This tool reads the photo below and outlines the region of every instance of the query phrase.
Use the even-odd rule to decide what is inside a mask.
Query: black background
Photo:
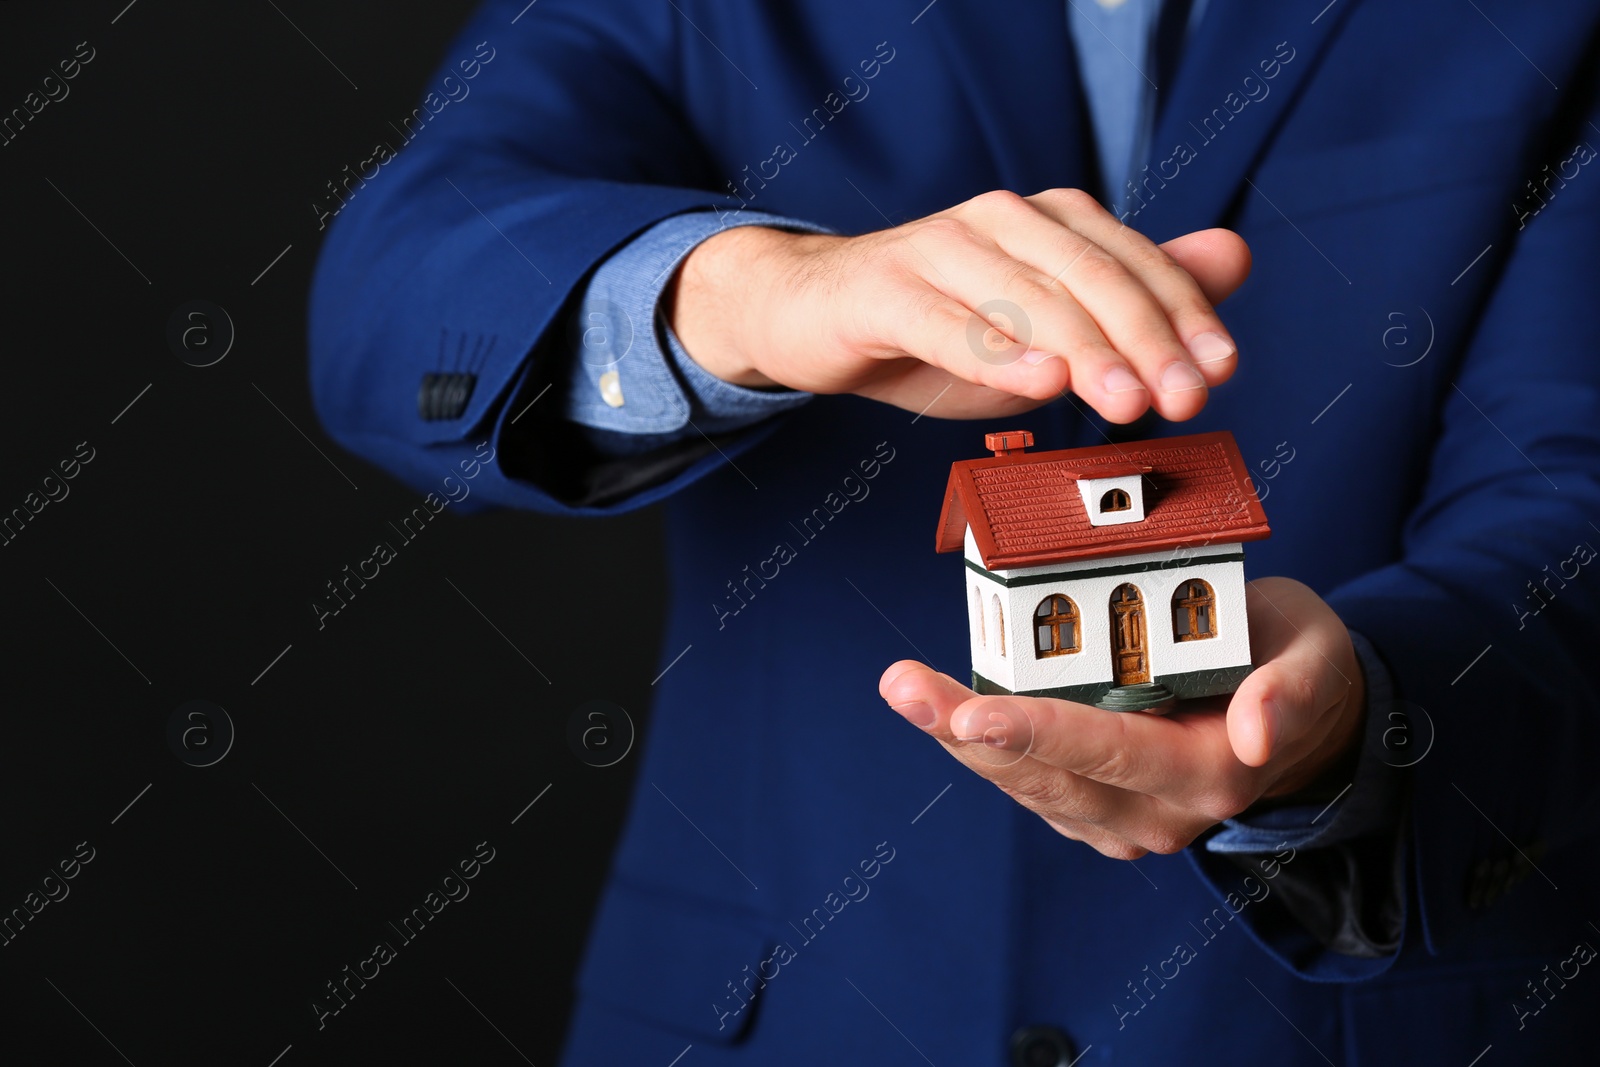
[[[560,1040],[575,966],[639,751],[606,768],[587,766],[568,739],[569,718],[589,699],[615,701],[641,729],[656,663],[654,641],[663,589],[657,519],[651,513],[583,523],[509,512],[440,516],[320,631],[310,603],[418,503],[417,495],[330,443],[309,408],[304,337],[306,293],[320,238],[311,202],[409,111],[474,4],[466,0],[369,3],[149,0],[46,4],[0,3],[0,114],[8,114],[86,40],[96,55],[0,154],[5,316],[0,514],[11,514],[75,449],[94,458],[0,550],[0,596],[5,610],[4,741],[0,751],[0,917],[22,908],[43,878],[87,842],[95,857],[0,949],[0,1060],[83,1064],[416,1062],[551,1063]],[[225,359],[204,369],[185,364],[167,341],[169,318],[192,299],[224,308],[237,335]],[[167,738],[173,711],[196,698],[224,707],[237,735],[220,763],[190,767]],[[495,857],[410,945],[389,930],[482,841]],[[319,1031],[311,1001],[387,938],[399,956]],[[632,655],[606,655],[607,603],[628,592]],[[625,748],[627,725],[613,715],[609,751]],[[213,315],[193,342],[223,337]]]

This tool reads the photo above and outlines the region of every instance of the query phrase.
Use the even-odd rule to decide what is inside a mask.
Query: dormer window
[[[1147,466],[1131,463],[1109,463],[1071,472],[1067,475],[1076,481],[1086,515],[1092,526],[1109,526],[1143,522],[1146,516],[1145,477],[1151,470]]]

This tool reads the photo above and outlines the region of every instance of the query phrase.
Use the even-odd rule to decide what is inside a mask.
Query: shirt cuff
[[[1365,637],[1351,630],[1350,635],[1365,680],[1366,714],[1363,742],[1350,785],[1336,795],[1319,803],[1299,803],[1246,814],[1224,821],[1223,830],[1205,841],[1207,851],[1222,853],[1271,853],[1286,846],[1299,850],[1321,848],[1398,829],[1403,783],[1402,769],[1419,759],[1405,750],[1405,741],[1416,739],[1416,732],[1396,723],[1404,714],[1396,708],[1392,678],[1383,660]]]
[[[611,440],[628,452],[656,448],[687,437],[742,428],[806,402],[813,394],[791,390],[756,390],[724,382],[697,365],[659,313],[660,298],[677,267],[692,249],[712,235],[734,226],[761,225],[798,232],[833,233],[811,223],[758,212],[741,212],[732,217],[706,211],[674,215],[655,224],[605,260],[593,275],[573,315],[568,344],[572,362],[563,408],[565,419],[601,433],[590,435],[599,440]],[[620,434],[636,438],[624,445]]]

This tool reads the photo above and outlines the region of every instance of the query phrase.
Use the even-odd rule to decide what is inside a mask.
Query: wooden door
[[[1119,686],[1150,682],[1150,674],[1146,650],[1146,630],[1145,613],[1140,592],[1131,584],[1124,584],[1114,589],[1111,598],[1114,685]]]

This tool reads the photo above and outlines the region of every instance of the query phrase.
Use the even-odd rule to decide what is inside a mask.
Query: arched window
[[[1211,586],[1203,580],[1191,579],[1181,583],[1175,592],[1172,600],[1174,637],[1178,641],[1189,641],[1207,639],[1216,636],[1217,630],[1215,596]]]
[[[992,600],[996,621],[997,643],[999,654],[1003,659],[1006,655],[1005,627],[1003,611],[1000,599],[996,593]]]
[[[1132,507],[1129,495],[1124,489],[1115,488],[1107,491],[1101,498],[1100,509],[1102,513],[1128,510]]]
[[[1075,604],[1068,596],[1053,594],[1044,599],[1037,607],[1035,613],[1035,640],[1036,658],[1041,658],[1078,652],[1080,648],[1078,637],[1078,614]]]
[[[976,584],[972,591],[972,611],[977,643],[981,647],[986,646],[986,640],[983,609],[980,588]]]

